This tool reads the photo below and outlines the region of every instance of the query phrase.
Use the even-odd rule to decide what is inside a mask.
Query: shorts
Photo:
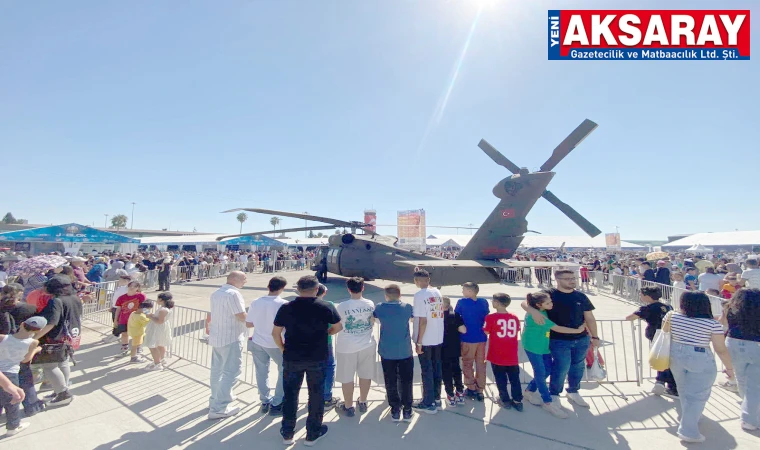
[[[356,373],[360,379],[374,379],[376,370],[376,348],[374,344],[364,349],[353,353],[336,353],[336,368],[335,381],[342,383],[351,383],[355,381]]]
[[[144,333],[143,335],[137,336],[130,336],[132,342],[131,346],[134,347],[138,347],[142,345],[145,337]]]
[[[127,332],[127,325],[125,324],[120,324],[115,328],[114,335],[118,335],[117,336]]]

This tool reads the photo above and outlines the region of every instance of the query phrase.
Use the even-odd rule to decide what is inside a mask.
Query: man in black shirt
[[[650,263],[646,262],[642,262],[639,267],[641,277],[644,281],[655,282],[655,272],[651,267]]]
[[[304,276],[297,281],[298,298],[281,306],[275,317],[272,335],[276,344],[283,352],[283,386],[284,390],[282,426],[280,431],[285,445],[292,445],[295,431],[298,398],[305,373],[308,390],[308,416],[306,422],[307,435],[305,445],[311,446],[328,432],[327,426],[322,424],[324,411],[324,377],[328,354],[327,336],[340,332],[343,328],[339,314],[333,305],[317,298],[319,283],[315,276]],[[285,334],[285,342],[283,343],[283,329]]]
[[[563,269],[555,271],[555,279],[557,283],[557,289],[548,290],[553,303],[553,308],[547,311],[548,318],[557,325],[576,329],[585,323],[589,334],[567,334],[551,331],[550,338],[550,349],[553,361],[550,382],[550,392],[554,401],[559,402],[559,395],[562,391],[566,378],[568,382],[567,399],[581,407],[589,407],[588,403],[582,398],[578,392],[584,372],[585,358],[590,344],[597,348],[600,342],[597,333],[597,325],[592,311],[594,307],[586,295],[576,290],[577,282],[576,271]],[[530,313],[534,321],[538,324],[544,324],[544,317],[539,311],[531,307],[527,302],[522,302],[523,309]]]

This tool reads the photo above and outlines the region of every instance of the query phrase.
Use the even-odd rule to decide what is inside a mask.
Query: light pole
[[[133,229],[134,210],[134,208],[136,203],[134,202],[132,202],[132,211],[131,218],[130,229]]]
[[[109,214],[103,214],[105,215],[105,219],[104,228],[108,228],[107,225],[107,221]]]
[[[467,227],[470,227],[470,231],[471,235],[473,234],[472,229],[473,224],[471,223],[467,225],[469,226]]]
[[[303,219],[305,220],[305,227],[308,227],[308,221],[307,219]],[[306,238],[308,238],[307,232],[309,231],[305,230],[304,229],[305,237]],[[309,214],[308,212],[304,212],[305,215]]]

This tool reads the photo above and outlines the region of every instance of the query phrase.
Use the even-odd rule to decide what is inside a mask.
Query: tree
[[[308,238],[314,238],[316,237],[314,233],[312,232],[314,231],[309,231]]]
[[[325,237],[325,236],[322,232],[318,232],[320,233],[317,233],[316,237],[319,238]]]
[[[238,214],[236,218],[240,223],[240,232],[238,233],[242,234],[242,228],[243,224],[247,219],[248,217],[246,213],[244,212],[242,212]]]
[[[21,224],[25,223],[25,220],[17,219],[15,218],[11,212],[8,212],[2,219],[0,222],[4,224]]]
[[[272,233],[275,234],[276,232],[276,228],[279,223],[280,225],[281,220],[279,217],[275,216],[274,216],[270,219],[270,223],[273,227],[274,232]]]
[[[118,232],[119,228],[125,228],[128,222],[128,218],[126,215],[120,214],[116,215],[111,218],[111,228],[116,228]]]

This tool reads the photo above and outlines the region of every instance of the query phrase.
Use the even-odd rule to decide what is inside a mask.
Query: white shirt
[[[127,294],[128,290],[128,286],[124,285],[126,286],[117,286],[112,297],[110,307],[114,308],[116,302],[121,295],[123,295]]]
[[[238,261],[242,264],[247,264],[248,260],[248,256],[245,254],[241,254],[240,256],[239,254]]]
[[[415,318],[419,318],[423,317],[427,318],[426,330],[420,343],[424,346],[429,346],[438,345],[443,343],[444,329],[444,323],[443,304],[442,297],[438,289],[429,287],[420,290],[414,295],[413,312]],[[418,340],[419,330],[419,321],[415,319],[414,338],[415,344]]]
[[[721,282],[723,279],[723,277],[716,274],[707,273],[703,273],[698,276],[699,288],[700,291],[706,291],[711,288],[720,292],[721,288]]]
[[[363,298],[358,299],[349,299],[335,305],[341,319],[343,329],[337,336],[335,351],[338,353],[355,353],[374,345],[375,343],[373,332],[373,313],[375,308],[373,302]]]
[[[7,273],[4,271],[0,271],[0,282],[6,282],[8,277]]]
[[[252,342],[262,347],[269,348],[277,348],[272,335],[274,319],[281,306],[289,302],[277,296],[264,296],[253,301],[250,306],[247,315],[246,322],[254,324],[252,339],[251,337]]]
[[[741,275],[741,279],[747,280],[746,287],[748,288],[752,288],[756,289],[760,288],[760,269],[748,269],[743,271]]]
[[[212,294],[210,299],[211,311],[211,321],[209,329],[209,344],[213,347],[223,347],[245,339],[247,335],[247,329],[244,322],[240,320],[234,315],[245,312],[244,299],[239,290],[230,284],[225,284]]]

